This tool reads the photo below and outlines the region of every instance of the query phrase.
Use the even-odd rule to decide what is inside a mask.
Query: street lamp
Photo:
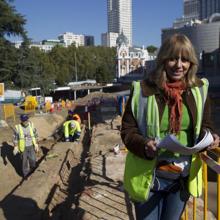
[[[76,56],[76,52],[74,53],[75,65],[75,81],[77,82],[78,81],[77,70]]]
[[[96,63],[97,59],[96,55],[93,56],[93,57],[95,64],[95,75],[94,73],[95,77],[95,81],[96,80],[96,76],[97,66],[96,67],[97,61]]]

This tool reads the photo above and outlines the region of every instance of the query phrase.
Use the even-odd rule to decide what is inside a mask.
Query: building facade
[[[196,19],[200,19],[201,20],[209,18],[212,14],[220,12],[220,0],[184,0],[184,18]]]
[[[59,45],[60,46],[67,47],[73,44],[75,44],[76,47],[81,46],[94,46],[94,36],[84,35],[79,35],[69,32],[67,32],[63,34],[58,36],[58,39],[50,39],[44,40],[40,42],[33,42],[30,44],[30,48],[32,47],[36,47],[45,52],[51,51],[53,48],[54,47]],[[22,41],[18,41],[14,43],[14,44],[16,48],[20,48]]]
[[[175,20],[172,28],[166,28],[162,29],[161,41],[164,42],[165,39],[175,33],[181,33],[186,35],[192,42],[194,46],[199,57],[201,58],[201,53],[210,53],[218,49],[220,45],[220,0],[184,0],[184,13],[183,17]]]
[[[103,33],[101,36],[101,44],[102,46],[111,47],[116,47],[116,41],[119,35],[118,33],[112,32],[106,32],[108,33]]]
[[[49,40],[44,40],[40,42],[31,42],[29,46],[29,48],[36,47],[34,48],[39,48],[41,51],[48,52],[52,50],[55,46],[64,46],[62,47],[66,46],[58,40],[56,39],[47,39]],[[22,41],[19,41],[14,43],[15,46],[18,50],[21,47]]]
[[[184,0],[184,18],[187,19],[199,19],[200,17],[200,1],[198,0]]]
[[[85,35],[84,38],[84,46],[94,46],[95,44],[94,36]]]
[[[147,50],[143,47],[141,48],[137,48],[129,47],[128,40],[125,35],[121,34],[120,34],[116,41],[117,45],[117,63],[116,74],[116,78],[120,78],[129,75],[143,75],[145,71],[145,62],[150,59],[150,57]]]
[[[132,0],[107,0],[107,6],[108,26],[108,33],[110,33],[111,32],[120,34],[122,31],[128,40],[128,45],[131,46],[132,46]]]
[[[210,17],[212,14],[216,13],[220,13],[220,0],[200,0],[200,20],[206,19]]]
[[[190,39],[192,43],[195,48],[199,61],[199,72],[201,76],[209,79],[211,85],[220,86],[220,79],[219,75],[220,69],[220,0],[184,0],[184,16],[174,21],[172,28],[166,28],[162,29],[161,39],[162,44],[166,38],[176,33],[184,34]]]
[[[66,47],[71,46],[69,45],[75,44],[76,47],[80,46],[84,46],[85,39],[84,38],[85,36],[81,34],[75,34],[71,32],[65,32],[65,33],[58,36],[58,38],[61,42],[65,44]]]
[[[179,33],[184,34],[190,39],[194,46],[198,55],[199,55],[204,51],[209,53],[210,52],[214,51],[219,48],[220,30],[220,16],[219,18],[219,22],[216,17],[215,20],[213,16],[214,22],[211,19],[209,23],[194,24],[189,26],[185,26],[180,28],[170,28],[162,29],[162,34],[161,39],[162,43],[168,37],[176,33]]]
[[[201,23],[205,20],[209,20],[212,15],[218,13],[220,13],[220,0],[184,0],[184,13],[182,17],[181,18],[177,18],[173,23],[173,28],[179,28],[185,26],[189,26],[193,24],[194,23]]]

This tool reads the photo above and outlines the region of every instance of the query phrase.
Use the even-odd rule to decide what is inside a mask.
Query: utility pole
[[[75,81],[77,82],[78,81],[77,70],[76,56],[76,52],[74,53],[75,63]]]

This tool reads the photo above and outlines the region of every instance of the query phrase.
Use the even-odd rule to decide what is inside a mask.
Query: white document
[[[174,135],[171,134],[162,139],[157,146],[159,148],[164,148],[172,152],[176,152],[185,155],[191,155],[200,151],[209,146],[214,140],[212,135],[210,131],[209,130],[205,130],[205,134],[203,138],[195,145],[192,147],[188,147],[181,144]]]

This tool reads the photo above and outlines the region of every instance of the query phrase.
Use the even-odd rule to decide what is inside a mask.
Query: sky
[[[28,37],[35,41],[41,41],[47,39],[57,39],[57,37],[65,32],[71,32],[78,34],[93,35],[95,38],[95,45],[101,45],[101,33],[107,32],[107,0],[14,0],[13,4],[18,12],[27,19],[25,27],[28,33]],[[133,45],[140,46],[145,46],[153,45],[159,47],[161,44],[161,29],[171,27],[175,19],[183,16],[183,0],[133,0],[132,5],[132,19],[133,41]]]

